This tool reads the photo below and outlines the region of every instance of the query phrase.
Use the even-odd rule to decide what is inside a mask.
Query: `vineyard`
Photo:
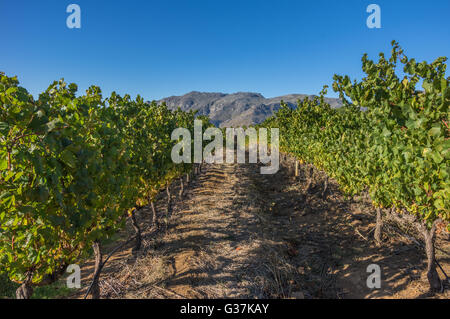
[[[158,191],[192,169],[192,165],[183,164],[175,165],[171,159],[171,151],[175,141],[171,141],[171,133],[176,127],[193,128],[194,114],[177,111],[169,111],[165,106],[147,105],[139,95],[134,102],[129,96],[121,97],[114,93],[108,99],[103,99],[99,87],[90,87],[84,96],[76,97],[77,86],[60,81],[54,83],[36,100],[23,88],[18,86],[18,80],[2,74],[0,88],[1,173],[0,178],[0,260],[1,270],[7,273],[11,280],[22,285],[17,294],[17,298],[29,298],[35,285],[45,285],[57,280],[65,271],[67,266],[86,256],[93,247],[97,257],[101,256],[100,243],[124,227],[124,223],[128,215],[134,222],[134,211],[144,205],[152,205]],[[136,249],[140,246],[139,226],[134,223],[136,231]],[[156,211],[152,218],[156,224]]]
[[[449,126],[450,78],[445,78],[446,58],[439,58],[430,64],[409,59],[396,42],[392,42],[392,55],[388,60],[382,53],[377,63],[363,56],[362,60],[363,70],[366,75],[361,82],[353,81],[347,76],[335,75],[333,87],[344,103],[344,108],[332,109],[324,100],[326,88],[313,100],[303,100],[294,111],[285,105],[274,117],[267,120],[262,126],[280,128],[281,134],[280,148],[295,157],[304,165],[311,165],[326,172],[328,176],[336,180],[344,193],[349,195],[368,194],[377,212],[377,225],[375,231],[375,240],[380,243],[383,210],[398,214],[410,214],[417,217],[424,236],[428,261],[428,279],[433,290],[442,290],[442,285],[436,270],[434,243],[436,228],[450,230],[450,165],[450,131]],[[403,67],[403,80],[398,75],[399,62]],[[420,82],[424,90],[416,90]]]
[[[339,95],[345,106],[335,109],[325,102],[326,88],[316,98],[300,100],[296,109],[283,104],[280,111],[256,127],[279,128],[282,170],[271,177],[257,174],[260,164],[175,164],[170,156],[176,142],[170,136],[177,127],[187,128],[193,135],[195,118],[203,120],[203,128],[211,127],[208,118],[146,102],[139,95],[135,100],[112,93],[110,97],[103,98],[99,87],[91,86],[84,95],[77,96],[77,85],[55,82],[36,99],[20,86],[17,78],[0,73],[0,273],[17,285],[16,298],[31,298],[35,288],[50,285],[64,278],[68,265],[84,262],[91,265],[89,274],[83,273],[83,289],[71,297],[144,298],[342,298],[346,293],[356,297],[410,297],[395,280],[395,274],[419,269],[426,255],[425,274],[431,293],[443,293],[448,286],[450,214],[450,131],[449,127],[450,77],[445,78],[446,58],[440,58],[430,64],[409,59],[394,41],[392,53],[388,60],[382,53],[376,63],[365,55],[362,60],[365,79],[352,81],[348,76],[334,76],[333,88]],[[391,275],[386,281],[389,289],[377,295],[366,292],[365,279],[353,279],[366,276],[365,263],[373,259],[380,261]],[[104,244],[111,241],[116,244],[105,250]],[[401,265],[401,258],[408,259],[409,266]]]

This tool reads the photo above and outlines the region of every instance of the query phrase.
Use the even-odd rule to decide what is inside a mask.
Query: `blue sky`
[[[130,0],[126,1],[84,0],[46,0],[40,1],[0,0],[0,28],[2,35],[0,46],[0,70],[9,75],[18,75],[21,84],[36,96],[54,80],[61,78],[78,84],[82,93],[91,84],[99,85],[105,94],[116,91],[120,94],[140,94],[149,100],[174,95],[180,95],[194,90],[231,93],[241,91],[258,92],[269,98],[291,93],[317,94],[324,84],[331,84],[333,74],[347,74],[353,77],[361,78],[361,56],[365,51],[374,59],[380,51],[388,53],[392,39],[399,41],[409,57],[430,61],[440,56],[450,57],[450,0],[419,1],[415,0],[347,0],[343,1],[321,0],[308,1],[296,0],[257,1],[251,0]],[[69,29],[66,25],[66,6],[76,2],[81,8],[81,29]],[[380,4],[382,29],[368,29],[366,7],[372,3]]]

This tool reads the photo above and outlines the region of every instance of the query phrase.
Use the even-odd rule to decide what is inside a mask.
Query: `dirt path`
[[[372,239],[373,219],[368,204],[343,199],[335,185],[330,185],[329,195],[325,200],[321,195],[323,186],[318,175],[309,194],[304,191],[305,181],[302,177],[294,179],[289,171],[283,168],[276,175],[261,175],[257,164],[218,164],[206,166],[203,171],[190,185],[183,201],[177,200],[171,216],[160,215],[163,225],[159,231],[144,226],[143,247],[138,256],[130,257],[129,249],[122,252],[107,266],[101,279],[102,297],[107,298],[420,298],[429,297],[425,274],[424,253],[412,242],[400,237],[392,238],[387,236],[381,248],[375,246]],[[382,288],[377,290],[368,289],[366,283],[368,274],[365,269],[371,264],[379,264],[382,272]],[[449,241],[442,244],[437,256],[446,270],[450,274]],[[143,209],[138,216],[139,222],[145,224],[149,217],[149,212]],[[433,297],[449,298],[448,291]],[[158,208],[161,213],[164,209],[161,203]],[[88,282],[87,271],[84,266],[86,273],[84,282]]]
[[[153,285],[151,290],[145,283],[133,291],[131,296],[141,298],[172,298],[176,297],[193,298],[239,298],[256,296],[260,297],[264,296],[263,285],[259,262],[261,253],[260,222],[257,213],[259,207],[251,180],[247,175],[249,165],[208,165],[204,172],[194,180],[183,202],[177,202],[167,231],[160,239],[152,240],[151,249],[153,250],[150,254],[154,262],[161,265],[159,271],[165,274],[152,279],[159,285]],[[133,273],[142,281],[139,269]]]

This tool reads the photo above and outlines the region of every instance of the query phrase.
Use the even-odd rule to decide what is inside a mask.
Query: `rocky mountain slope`
[[[290,107],[296,107],[298,99],[302,100],[306,97],[313,97],[302,94],[293,94],[270,98],[266,98],[259,93],[241,92],[231,94],[217,93],[207,93],[194,91],[182,96],[171,96],[158,101],[159,103],[166,102],[169,108],[174,109],[180,107],[183,111],[194,110],[198,110],[198,114],[209,116],[213,124],[219,127],[237,127],[258,124],[262,122],[280,108],[280,103],[283,99]],[[338,107],[342,104],[339,99],[331,98],[326,98],[327,102],[333,107]]]

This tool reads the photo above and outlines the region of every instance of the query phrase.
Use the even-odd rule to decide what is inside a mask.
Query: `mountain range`
[[[298,94],[292,94],[271,98],[266,98],[262,95],[258,93],[246,92],[239,92],[230,94],[220,93],[211,93],[194,91],[184,95],[167,97],[156,102],[160,103],[165,102],[170,109],[177,109],[179,106],[183,111],[198,110],[198,115],[204,115],[209,117],[212,123],[218,127],[235,127],[248,126],[261,123],[267,118],[273,115],[280,107],[280,102],[283,101],[288,104],[291,108],[296,108],[298,100],[302,100],[306,97],[312,98],[312,95]],[[335,98],[326,98],[326,101],[333,107],[340,107],[342,104],[340,100]]]

